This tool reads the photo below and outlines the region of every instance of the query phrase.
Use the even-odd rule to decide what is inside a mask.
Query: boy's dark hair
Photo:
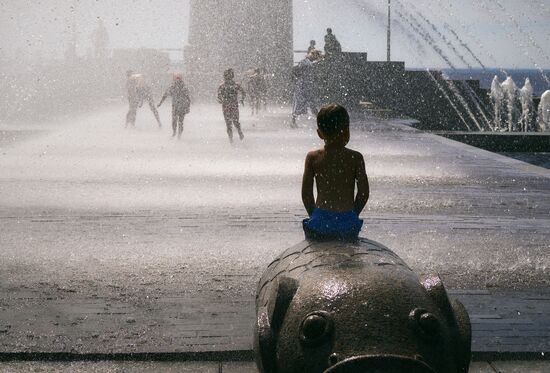
[[[330,104],[322,107],[319,112],[317,116],[317,122],[318,128],[324,135],[331,136],[337,135],[339,133],[349,126],[350,119],[347,110],[343,106],[336,104]]]

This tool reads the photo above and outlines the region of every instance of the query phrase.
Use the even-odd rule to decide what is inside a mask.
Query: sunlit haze
[[[98,18],[103,19],[109,34],[111,48],[137,48],[180,49],[186,44],[189,22],[189,1],[170,0],[158,1],[121,0],[117,1],[93,0],[71,1],[67,0],[17,1],[0,1],[0,55],[40,58],[60,57],[73,34],[73,26],[76,25],[78,53],[83,56],[92,52],[91,37]],[[550,37],[550,5],[549,1],[531,0],[518,2],[514,0],[482,1],[469,0],[458,2],[446,0],[393,1],[393,59],[405,61],[410,67],[446,67],[446,63],[416,34],[408,16],[422,14],[441,30],[451,27],[465,44],[471,47],[485,66],[520,68],[550,68],[550,52],[547,41]],[[306,49],[310,39],[316,39],[322,48],[325,29],[332,26],[345,51],[367,51],[371,60],[384,60],[386,56],[386,2],[382,0],[352,0],[340,1],[318,0],[294,0],[294,50]],[[460,59],[454,58],[457,67],[467,67]],[[176,53],[172,53],[173,58],[182,58]]]

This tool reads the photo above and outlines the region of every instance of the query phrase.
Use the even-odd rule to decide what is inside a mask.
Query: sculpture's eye
[[[321,311],[314,312],[307,315],[302,322],[300,328],[300,338],[303,343],[309,346],[316,346],[324,343],[332,333],[332,321],[328,313]]]
[[[431,313],[424,309],[419,308],[412,310],[409,316],[410,320],[419,331],[426,337],[430,338],[434,338],[438,337],[439,333],[440,326],[439,321],[435,315]]]

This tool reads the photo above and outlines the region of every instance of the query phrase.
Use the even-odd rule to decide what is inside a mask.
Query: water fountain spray
[[[541,132],[550,132],[550,90],[546,90],[542,95],[539,105],[538,116],[538,130]]]
[[[504,95],[504,99],[505,107],[507,111],[507,130],[510,132],[517,130],[518,106],[518,89],[515,83],[511,77],[508,77],[501,85]]]
[[[419,18],[423,20],[432,30],[451,50],[467,67],[471,69],[472,67],[454,45],[437,27],[434,23],[433,23],[419,11],[416,8],[415,11]],[[465,82],[461,82],[462,90],[467,93],[470,99],[470,101],[474,104],[475,108],[480,115],[483,120],[484,124],[483,128],[481,130],[485,128],[491,128],[491,124],[485,113],[489,110],[485,106],[485,105],[469,85]],[[449,65],[454,70],[455,70],[455,66]],[[425,33],[429,31],[424,28]],[[463,97],[459,97],[459,101],[460,99]],[[467,110],[470,110],[468,106]],[[457,92],[459,95],[461,94]]]
[[[517,33],[510,31],[508,27],[497,17],[493,13],[491,9],[486,5],[484,1],[479,1],[479,6],[487,12],[494,18],[498,20],[501,27],[515,43],[515,44],[523,48],[524,44],[517,39]],[[544,71],[529,53],[524,52],[525,57],[529,59],[529,60],[533,65],[539,72],[545,81],[550,85],[550,78],[546,75]],[[506,11],[502,4],[498,3],[500,5],[499,9],[504,12],[505,15],[512,20],[513,24],[514,22],[520,33],[530,35],[525,32],[517,22],[511,13]],[[535,43],[535,47],[540,48],[536,42]]]
[[[533,98],[533,88],[529,78],[526,78],[525,83],[523,87],[520,91],[520,99],[522,111],[520,122],[520,129],[524,132],[528,132],[533,130],[533,119],[534,114],[533,109],[534,105]]]
[[[493,120],[495,130],[502,130],[502,108],[504,96],[498,76],[494,76],[491,86],[490,98],[493,105],[494,113],[494,122]]]
[[[415,16],[409,13],[405,14],[398,10],[397,13],[405,23],[406,23],[418,34],[422,37],[425,41],[446,63],[451,69],[456,70],[456,68],[449,58],[439,46],[435,40],[426,29],[418,20]],[[449,89],[453,94],[455,98],[462,106],[467,113],[473,123],[475,124],[479,131],[483,131],[484,127],[480,125],[477,118],[470,108],[468,104],[454,84],[450,81],[446,81]],[[491,128],[490,124],[486,117],[482,115],[486,123],[485,123],[487,127]],[[464,83],[465,92],[467,92],[472,89]],[[478,110],[482,113],[484,112],[478,105]],[[476,99],[472,97],[473,98],[473,102],[477,104]],[[404,8],[402,11],[407,12]]]

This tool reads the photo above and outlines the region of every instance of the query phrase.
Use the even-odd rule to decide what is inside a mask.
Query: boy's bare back
[[[350,120],[349,115],[343,106],[335,104],[330,104],[322,107],[317,116],[318,134],[325,144],[323,148],[309,152],[306,157],[302,185],[302,200],[310,218],[303,220],[304,233],[307,239],[356,239],[362,228],[363,220],[359,219],[359,215],[365,206],[369,197],[369,186],[362,154],[346,147],[350,139],[350,132],[349,128]],[[316,184],[317,198],[314,197],[314,184]]]
[[[309,152],[306,157],[302,187],[302,196],[307,210],[310,215],[315,207],[336,212],[341,212],[353,210],[358,214],[362,211],[368,199],[369,189],[364,160],[361,153],[342,146],[325,146],[324,148]],[[318,197],[313,201],[313,184],[315,180]],[[355,186],[357,182],[357,198],[355,194]]]

